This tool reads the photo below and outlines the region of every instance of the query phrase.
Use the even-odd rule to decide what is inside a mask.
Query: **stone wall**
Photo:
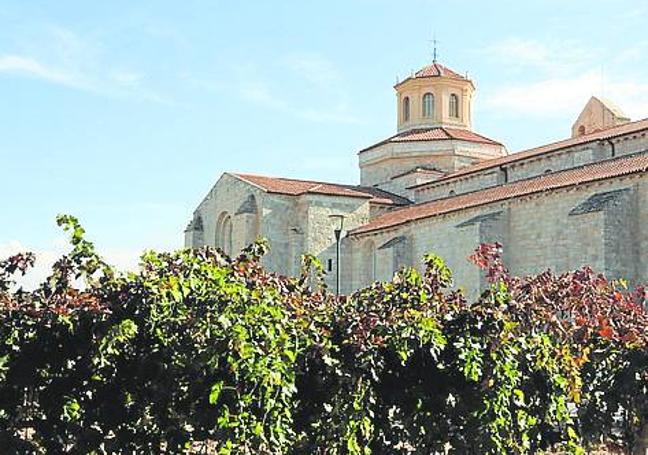
[[[414,190],[414,201],[418,203],[444,198],[454,194],[461,194],[499,185],[503,182],[502,172],[497,168],[486,172],[473,174],[460,178],[432,183],[418,188]]]
[[[399,264],[393,260],[394,252],[386,251],[397,245],[408,245],[409,252],[399,254],[410,259],[412,264],[420,266],[423,256],[430,251],[442,256],[453,270],[458,285],[465,286],[472,296],[485,284],[477,269],[466,259],[479,243],[498,241],[504,244],[504,259],[513,273],[518,275],[535,274],[550,268],[558,272],[576,269],[588,265],[612,278],[624,277],[634,282],[646,280],[648,276],[648,263],[639,252],[648,245],[648,175],[634,175],[520,198],[456,212],[410,223],[383,231],[353,236],[347,242],[354,253],[350,259],[356,272],[353,282],[356,287],[361,286],[368,273],[363,262],[367,253],[360,253],[364,241],[371,241],[376,247],[376,279],[389,279]],[[407,238],[407,243],[393,243],[399,238]]]
[[[648,141],[645,133],[634,133],[622,137],[579,145],[516,161],[500,166],[476,172],[437,182],[432,182],[414,189],[411,198],[416,202],[423,202],[446,197],[451,194],[461,194],[487,188],[508,182],[512,182],[534,177],[548,173],[569,169],[620,156],[648,152]]]
[[[437,141],[387,142],[360,153],[359,162],[361,173],[361,185],[376,186],[389,185],[393,177],[421,166],[433,167],[445,172],[451,172],[484,159],[497,157],[505,154],[505,149],[502,145],[477,143],[459,140],[441,140]]]
[[[327,272],[326,282],[331,289],[335,289],[336,279],[337,261],[335,231],[339,226],[339,219],[330,217],[333,215],[344,215],[344,231],[350,230],[369,222],[370,204],[367,199],[337,197],[322,195],[305,195],[300,198],[298,215],[299,219],[303,220],[304,240],[303,248],[299,254],[306,252],[317,256],[324,265]],[[342,260],[341,270],[345,277],[352,272],[345,268],[350,265]],[[349,290],[348,280],[342,280],[341,285],[344,290]],[[345,244],[341,252],[342,258],[347,253]]]

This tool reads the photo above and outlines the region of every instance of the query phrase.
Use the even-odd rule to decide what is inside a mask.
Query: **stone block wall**
[[[354,285],[359,287],[368,274],[363,265],[367,253],[359,254],[364,241],[371,241],[376,247],[375,266],[377,279],[389,279],[398,265],[389,249],[397,245],[407,245],[409,253],[398,253],[410,260],[410,264],[420,266],[422,257],[429,251],[441,255],[453,270],[458,285],[465,288],[473,297],[485,284],[483,278],[467,258],[479,243],[499,241],[504,245],[504,259],[511,271],[516,275],[536,274],[549,268],[557,272],[572,270],[588,265],[612,278],[622,277],[635,282],[648,280],[648,261],[639,252],[648,245],[648,175],[637,175],[568,188],[464,210],[410,223],[383,231],[355,236],[348,245],[356,254],[350,259],[356,272]],[[400,237],[408,240],[403,243],[395,243]]]
[[[413,197],[415,202],[420,203],[448,197],[456,193],[456,195],[496,186],[503,183],[502,174],[499,169],[492,169],[486,172],[473,174],[460,178],[437,182],[434,182],[416,189],[415,188]]]

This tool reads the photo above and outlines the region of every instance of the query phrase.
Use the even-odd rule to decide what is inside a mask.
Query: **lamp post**
[[[341,270],[340,264],[341,242],[342,236],[345,216],[341,214],[332,214],[329,218],[339,220],[339,227],[334,230],[336,242],[336,296],[340,296]]]

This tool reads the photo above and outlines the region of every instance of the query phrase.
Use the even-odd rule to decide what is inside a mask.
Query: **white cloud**
[[[85,81],[77,75],[61,69],[45,65],[33,58],[9,54],[0,56],[0,72],[17,74],[44,80],[53,83],[75,88],[86,89],[90,88],[86,81]]]
[[[540,70],[545,73],[552,74],[573,70],[591,62],[593,57],[591,48],[586,47],[577,42],[564,41],[558,42],[544,42],[518,37],[510,37],[486,46],[482,51],[509,69],[520,69],[529,67]]]
[[[604,83],[599,72],[595,71],[589,71],[572,77],[563,77],[551,78],[535,82],[506,86],[494,91],[492,95],[486,97],[484,104],[487,108],[501,110],[511,113],[538,115],[546,116],[555,115],[561,116],[567,113],[575,117],[590,97],[596,94],[604,96],[618,103],[622,110],[632,118],[646,117],[648,113],[648,83],[638,83],[628,80],[616,80]]]
[[[255,105],[287,115],[316,123],[360,124],[360,119],[352,113],[346,100],[347,96],[343,89],[342,79],[340,74],[332,63],[325,58],[312,54],[294,54],[278,60],[278,66],[271,68],[284,74],[288,72],[284,79],[289,81],[291,77],[301,84],[302,95],[295,99],[289,94],[283,94],[269,82],[254,64],[239,65],[234,67],[237,76],[235,84],[238,88],[237,92],[242,99]],[[222,85],[217,82],[205,84],[204,79],[200,85],[214,91],[222,91]],[[314,105],[312,100],[316,100],[320,105]]]
[[[8,257],[19,253],[30,252],[34,253],[36,257],[34,268],[30,269],[24,277],[17,275],[14,277],[18,285],[27,290],[35,289],[39,285],[51,274],[51,269],[54,263],[64,254],[68,252],[70,248],[66,239],[62,238],[53,241],[49,248],[41,249],[34,249],[27,246],[16,240],[0,244],[0,260],[4,260]],[[137,269],[139,258],[142,252],[138,250],[118,249],[108,249],[102,255],[105,261],[114,266],[118,271],[132,271]]]
[[[360,123],[359,119],[350,112],[347,105],[341,102],[333,106],[321,107],[322,108],[313,107],[303,108],[297,103],[292,103],[276,94],[265,84],[259,81],[249,81],[240,83],[239,94],[244,100],[264,108],[280,112],[285,114],[316,123],[327,123],[356,124]]]
[[[67,29],[54,26],[36,30],[36,38],[24,39],[21,44],[22,52],[8,51],[0,52],[0,74],[3,73],[40,80],[49,83],[108,97],[127,98],[165,104],[175,104],[143,84],[146,76],[143,72],[121,67],[101,57],[101,47]]]
[[[515,114],[562,117],[569,116],[575,118],[592,95],[607,97],[616,103],[632,118],[642,118],[648,116],[648,84],[639,82],[644,79],[628,71],[628,65],[621,64],[642,57],[648,47],[648,41],[638,42],[614,54],[609,60],[595,50],[576,42],[541,42],[518,37],[512,37],[487,46],[484,50],[504,72],[516,72],[518,76],[513,83],[510,78],[505,78],[498,87],[485,94],[483,105],[486,109]],[[613,73],[607,75],[606,68],[616,68]]]

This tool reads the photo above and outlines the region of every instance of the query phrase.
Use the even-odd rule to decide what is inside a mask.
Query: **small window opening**
[[[407,123],[410,119],[410,101],[409,97],[405,97],[403,100],[403,107],[402,105],[403,111],[403,121]]]
[[[458,97],[455,93],[450,95],[449,104],[449,116],[453,118],[458,118],[459,116],[459,102]]]
[[[332,272],[333,270],[333,259],[328,259],[327,262],[327,270],[328,272]]]

